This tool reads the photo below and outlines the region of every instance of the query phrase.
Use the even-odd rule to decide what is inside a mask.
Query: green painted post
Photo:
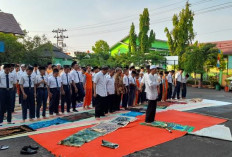
[[[221,69],[219,72],[219,82],[220,86],[222,83],[222,79],[223,71]]]

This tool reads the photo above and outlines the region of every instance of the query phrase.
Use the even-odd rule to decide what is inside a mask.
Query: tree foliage
[[[182,55],[185,51],[187,47],[191,44],[194,39],[195,36],[193,28],[194,13],[190,10],[190,6],[189,2],[186,2],[186,6],[185,7],[179,14],[180,15],[175,14],[172,19],[173,23],[173,28],[170,32],[166,26],[165,30],[164,30],[168,39],[169,48],[172,55],[176,55],[179,56],[179,66],[181,66],[182,62]]]
[[[137,51],[137,47],[136,42],[137,36],[135,32],[135,28],[134,23],[132,23],[129,34],[129,46],[128,44],[129,53],[132,52],[133,53]]]
[[[103,54],[101,55],[108,54],[109,54],[109,46],[107,42],[103,40],[98,40],[97,42],[96,40],[95,46],[92,46],[92,50],[97,54]]]

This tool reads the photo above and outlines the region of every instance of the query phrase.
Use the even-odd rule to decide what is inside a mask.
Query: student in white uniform
[[[129,94],[128,103],[128,107],[132,107],[134,102],[135,94],[136,85],[135,78],[136,72],[134,71],[132,71],[130,76],[129,77]]]
[[[60,94],[61,82],[61,78],[57,75],[59,75],[59,71],[58,69],[54,69],[53,72],[53,76],[49,77],[48,80],[48,93],[50,94],[48,94],[50,98],[49,108],[49,112],[50,116],[53,116],[53,113],[56,113],[56,115],[59,115],[59,106]]]
[[[93,68],[92,79],[92,83],[94,86],[94,81],[95,75],[99,72],[99,68],[97,66]],[[95,107],[96,101],[95,100],[94,93],[94,89],[93,87],[92,100],[92,106]]]
[[[158,80],[154,75],[156,72],[156,66],[154,65],[153,64],[150,68],[150,73],[146,79],[145,81],[146,91],[146,96],[148,100],[148,106],[147,108],[145,121],[146,123],[150,123],[154,122],[155,118],[157,104],[157,100],[158,96],[157,88],[160,84]]]
[[[183,77],[182,78],[182,99],[185,99],[186,97],[187,91],[186,84],[189,77],[189,75],[187,74]]]
[[[129,90],[129,70],[128,69],[124,69],[123,71],[124,75],[123,78],[123,82],[125,90],[125,94],[124,92],[122,102],[122,106],[126,111],[128,104]]]
[[[26,72],[26,74],[22,75],[19,82],[22,93],[23,98],[22,103],[22,118],[24,123],[27,118],[27,109],[29,109],[29,115],[30,121],[34,121],[33,120],[35,117],[35,102],[36,88],[35,84],[36,78],[32,75],[33,69],[33,67],[29,66],[28,65]]]
[[[11,65],[9,64],[5,64],[3,68],[4,71],[1,73],[0,74],[0,125],[1,127],[3,122],[5,111],[7,114],[7,120],[8,124],[12,124],[12,95],[13,97],[12,93],[15,87],[17,81],[13,74],[11,73],[10,72]]]
[[[47,85],[48,81],[48,77],[45,74],[45,67],[41,66],[39,68],[39,75],[36,75],[36,81],[37,93],[37,97],[36,101],[37,99],[36,112],[36,116],[39,120],[40,118],[40,111],[41,107],[43,108],[42,115],[45,120],[46,118],[46,110],[47,106],[48,92]]]
[[[173,94],[172,99],[176,99],[175,98],[177,94],[177,99],[180,99],[180,90],[182,82],[182,77],[183,69],[181,69],[176,73],[174,82],[175,88]]]
[[[64,65],[64,69],[62,74],[61,75],[62,86],[61,87],[61,112],[64,113],[64,106],[65,102],[67,104],[67,108],[66,108],[68,113],[70,112],[71,100],[72,88],[71,90],[72,79],[70,74],[70,70],[71,70],[70,66],[66,65]]]
[[[171,99],[172,97],[172,90],[173,82],[173,78],[174,70],[171,70],[168,75],[167,77],[168,83],[168,92],[167,99]]]
[[[115,71],[114,69],[110,69],[109,74],[110,75],[106,76],[107,82],[106,80],[107,96],[107,104],[105,108],[105,114],[109,113],[107,112],[113,113],[114,106],[115,100],[114,102],[115,94],[115,84],[114,75]]]

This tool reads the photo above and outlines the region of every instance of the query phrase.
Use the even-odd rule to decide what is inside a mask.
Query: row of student
[[[112,69],[109,70],[104,68],[98,73],[99,69],[96,66],[91,72],[91,67],[82,68],[81,73],[77,62],[72,62],[72,72],[69,66],[64,66],[62,74],[60,73],[60,69],[54,66],[52,73],[48,67],[46,71],[45,67],[39,67],[39,70],[35,76],[34,74],[37,69],[37,66],[33,67],[28,67],[26,71],[24,71],[24,66],[21,65],[21,70],[26,73],[18,80],[21,89],[20,91],[22,99],[22,113],[23,121],[27,120],[27,109],[29,109],[30,117],[29,115],[31,121],[35,116],[40,119],[40,109],[42,105],[43,107],[42,115],[45,119],[46,114],[47,98],[50,97],[49,106],[49,114],[52,115],[55,113],[59,116],[59,101],[61,96],[61,112],[64,112],[64,103],[67,103],[67,112],[70,112],[71,104],[72,104],[73,111],[76,111],[76,101],[83,101],[84,97],[84,107],[90,108],[91,101],[93,106],[98,106],[95,104],[106,104],[104,108],[105,113],[112,112],[120,110],[121,101],[123,107],[132,106],[139,102],[143,102],[146,100],[145,96],[145,86],[140,86],[141,83],[145,75],[149,74],[149,65],[147,68],[147,72],[143,77],[143,69],[141,69],[140,76],[132,66],[129,71],[125,68],[122,74],[122,68]],[[14,93],[13,85],[17,84],[17,80],[13,72],[10,72],[12,79],[13,77],[12,88],[8,87],[3,80],[3,89],[5,88],[8,90],[2,90],[8,93]],[[13,106],[11,105],[3,105],[5,100],[0,102],[4,108],[0,111],[3,116],[7,109],[9,124],[11,121],[11,113]],[[103,85],[98,88],[97,80],[100,74],[104,74],[106,84]],[[3,77],[6,76],[7,71],[12,71],[12,66],[13,65],[5,65],[4,70]],[[105,99],[99,99],[99,96],[95,93],[106,90],[106,94],[100,94],[108,97]],[[159,95],[163,93],[160,89],[162,82],[161,72],[159,76],[156,71],[157,77],[160,83],[159,90]],[[178,76],[182,74],[180,70],[175,80],[178,82]],[[96,107],[96,117],[100,117],[98,113],[98,107]],[[175,90],[177,94],[178,99],[178,83],[177,84]],[[10,94],[11,98],[15,98],[15,94]],[[168,89],[168,93],[170,92],[169,87],[165,87],[162,89]],[[37,104],[35,108],[35,97]],[[81,79],[83,74],[85,79]],[[14,70],[17,72],[17,66]],[[92,97],[92,93],[94,93],[94,97]],[[53,75],[46,75],[49,73]]]

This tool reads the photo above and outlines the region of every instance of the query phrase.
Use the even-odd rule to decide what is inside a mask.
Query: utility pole
[[[64,40],[66,38],[68,38],[68,36],[66,36],[65,37],[64,32],[68,31],[65,29],[61,29],[59,28],[52,31],[52,32],[57,34],[53,37],[56,38],[57,42],[56,45],[57,47],[61,47],[63,50],[63,47],[66,47],[66,43],[65,45]]]

